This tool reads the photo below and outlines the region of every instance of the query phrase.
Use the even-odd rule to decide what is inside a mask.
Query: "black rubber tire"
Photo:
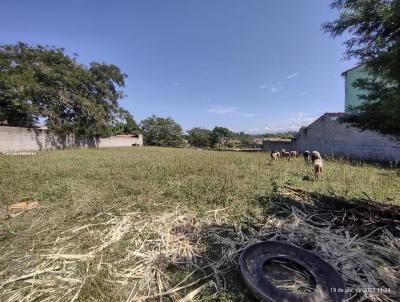
[[[345,296],[345,285],[343,279],[335,269],[329,264],[318,256],[313,253],[303,249],[286,243],[274,241],[267,241],[252,245],[244,250],[240,258],[240,272],[243,280],[247,288],[252,292],[254,296],[265,302],[309,302],[330,301],[339,302],[344,300]],[[303,296],[297,296],[294,294],[278,288],[271,283],[264,275],[264,266],[267,261],[275,258],[286,259],[294,262],[306,268],[315,280],[316,289],[307,295]],[[325,298],[321,299],[321,293]]]

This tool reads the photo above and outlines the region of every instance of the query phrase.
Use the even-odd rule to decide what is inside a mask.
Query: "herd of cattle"
[[[323,161],[321,156],[319,152],[317,151],[304,151],[302,155],[306,163],[312,163],[314,167],[314,173],[315,179],[323,178]],[[271,156],[271,160],[275,161],[281,158],[289,160],[297,158],[299,154],[295,151],[287,151],[283,149],[280,151],[272,151]]]

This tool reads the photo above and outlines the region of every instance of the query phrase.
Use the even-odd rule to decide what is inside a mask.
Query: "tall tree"
[[[230,138],[234,135],[232,133],[229,129],[222,127],[217,127],[216,125],[212,131],[212,146],[214,146],[218,145],[218,150],[221,150],[221,145],[225,144],[229,138]]]
[[[33,126],[40,118],[44,119],[49,129],[80,134],[95,135],[109,135],[114,124],[120,119],[125,119],[129,114],[119,106],[119,102],[123,97],[122,89],[126,75],[122,73],[117,66],[98,63],[94,62],[88,67],[78,63],[76,56],[70,57],[64,53],[64,49],[46,46],[31,46],[21,43],[14,45],[0,45],[0,120],[4,121],[13,126]]]
[[[160,146],[177,147],[182,146],[183,142],[182,136],[183,134],[181,126],[170,117],[166,118],[158,117],[153,115],[140,122],[140,128],[143,134],[145,143],[148,145]]]
[[[199,148],[205,148],[210,146],[211,142],[211,131],[207,129],[198,127],[197,127],[190,129],[188,132],[188,142],[192,145]]]
[[[345,43],[346,47],[345,58],[356,57],[361,63],[366,65],[366,69],[369,74],[368,78],[358,80],[354,85],[360,88],[365,92],[359,96],[364,100],[363,104],[352,109],[355,114],[344,119],[363,128],[375,130],[388,134],[400,136],[400,17],[400,0],[335,0],[330,3],[332,8],[340,10],[338,19],[324,24],[323,29],[334,37],[339,36],[348,31],[352,36]]]

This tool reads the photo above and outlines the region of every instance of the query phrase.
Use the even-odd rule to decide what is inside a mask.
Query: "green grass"
[[[325,162],[324,181],[313,181],[312,167],[305,165],[302,159],[269,163],[269,156],[264,153],[253,154],[249,153],[198,151],[179,149],[142,147],[144,148],[94,149],[70,150],[38,153],[34,156],[0,156],[0,169],[2,173],[0,180],[0,200],[2,204],[34,199],[46,203],[75,208],[87,204],[105,207],[135,203],[140,207],[151,210],[162,210],[181,204],[201,212],[207,209],[221,207],[231,207],[231,213],[239,219],[259,206],[256,201],[258,197],[269,196],[275,186],[289,185],[324,194],[341,196],[348,199],[369,196],[372,200],[400,202],[400,185],[398,172],[366,164],[350,164],[346,162]],[[307,175],[311,180],[304,179]]]
[[[78,221],[94,223],[102,217],[95,216],[100,213],[122,213],[126,211],[139,211],[145,213],[163,213],[174,210],[177,206],[190,210],[201,218],[209,210],[226,208],[225,212],[228,222],[233,225],[255,221],[264,214],[266,202],[272,201],[278,188],[287,185],[324,195],[335,196],[345,200],[367,198],[378,202],[400,204],[400,176],[398,171],[368,164],[353,164],[343,161],[326,161],[324,167],[324,180],[313,181],[313,168],[300,158],[290,161],[270,162],[269,154],[263,153],[220,152],[183,149],[142,147],[137,148],[87,149],[40,152],[35,156],[0,156],[0,202],[2,206],[25,200],[39,200],[42,207],[15,218],[0,222],[12,235],[1,239],[4,254],[34,257],[36,249],[49,237],[56,238],[64,230],[76,225]],[[106,283],[102,283],[104,271],[100,271],[92,280],[110,297],[116,297]],[[238,294],[221,293],[215,301],[227,301],[240,300]],[[90,248],[91,240],[99,240],[90,236],[77,247],[78,251]],[[0,271],[11,271],[6,255],[0,262]],[[80,296],[84,300],[91,300],[93,289],[89,289]],[[129,241],[121,241],[118,246],[126,246]],[[179,273],[174,272],[175,278],[179,279]],[[19,270],[18,265],[11,270]],[[21,275],[24,269],[21,265]]]

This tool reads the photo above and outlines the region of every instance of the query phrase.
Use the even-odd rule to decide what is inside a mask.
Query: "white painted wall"
[[[65,135],[60,134],[54,131],[31,128],[0,126],[0,152],[38,151],[70,148],[89,147],[95,148],[118,147],[122,147],[136,145],[143,146],[143,138],[141,134],[136,137],[125,135],[106,138],[93,137],[85,136]]]

